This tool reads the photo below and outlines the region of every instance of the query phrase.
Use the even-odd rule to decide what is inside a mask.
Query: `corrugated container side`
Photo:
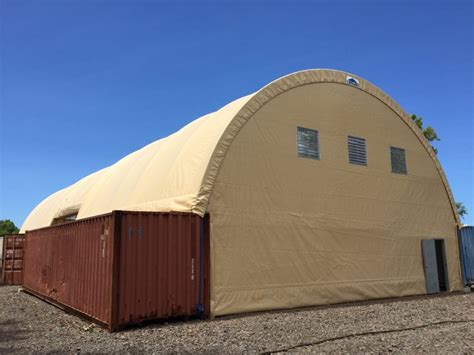
[[[460,242],[461,260],[464,282],[465,285],[474,285],[474,227],[470,226],[465,227],[461,228],[459,235]]]
[[[202,226],[203,232],[202,237],[203,249],[201,249],[201,253],[203,261],[201,268],[201,274],[203,275],[203,279],[201,280],[202,296],[201,303],[202,301],[204,306],[203,313],[203,318],[207,319],[211,317],[211,308],[210,281],[211,283],[210,274],[211,267],[210,254],[210,218],[209,214],[204,216],[202,221],[203,225]]]
[[[0,268],[0,284],[13,285],[21,285],[23,278],[23,256],[24,240],[25,236],[22,234],[15,234],[13,235],[5,235],[3,238],[3,248],[2,252],[3,258],[1,261],[2,265]]]
[[[104,324],[108,324],[112,321],[111,314],[111,297],[114,226],[114,219],[112,214],[97,217],[47,228],[40,229],[27,232],[25,251],[24,278],[23,284],[26,289],[80,312]]]
[[[3,284],[3,264],[4,252],[3,243],[4,237],[2,236],[0,236],[0,285]]]
[[[119,290],[119,325],[139,323],[145,320],[184,316],[191,316],[200,314],[200,280],[201,276],[200,235],[201,218],[195,214],[173,213],[144,213],[122,212],[121,225],[121,237]]]
[[[116,211],[110,214],[27,232],[25,248],[24,287],[31,292],[84,314],[104,325],[111,331],[120,329],[127,325],[140,323],[147,320],[194,316],[209,316],[209,234],[208,217],[204,219],[194,214],[184,213],[163,213]]]

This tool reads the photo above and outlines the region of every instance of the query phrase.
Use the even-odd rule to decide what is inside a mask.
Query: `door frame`
[[[426,293],[431,294],[449,291],[449,280],[447,263],[446,252],[446,244],[444,238],[431,238],[421,240],[422,257],[425,280]]]

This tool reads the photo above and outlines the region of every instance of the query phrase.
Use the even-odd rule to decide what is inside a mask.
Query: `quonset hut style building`
[[[25,231],[120,210],[139,211],[179,211],[210,216],[210,304],[212,316],[253,311],[288,308],[340,302],[412,295],[461,289],[459,256],[457,237],[459,222],[449,185],[432,148],[405,112],[385,92],[359,77],[336,70],[305,70],[280,78],[254,93],[230,103],[218,111],[199,118],[172,135],[148,145],[117,162],[48,197],[33,210],[21,228]]]

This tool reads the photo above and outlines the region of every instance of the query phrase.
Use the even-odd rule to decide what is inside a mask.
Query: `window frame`
[[[391,169],[391,173],[402,175],[408,175],[407,161],[406,156],[406,150],[403,148],[392,146],[390,146],[389,149],[390,157]],[[397,166],[394,166],[394,157],[396,152],[396,154],[401,153],[403,153],[403,168],[401,171],[394,169]]]
[[[53,226],[68,223],[76,221],[77,219],[78,212],[73,212],[75,213],[71,213],[58,217],[54,218],[51,223],[50,226]]]
[[[303,126],[297,126],[296,131],[296,142],[297,156],[298,158],[302,158],[314,160],[320,160],[321,158],[320,145],[320,138],[319,131],[311,128],[301,127]],[[313,149],[316,153],[315,155],[307,154],[309,153],[300,152],[300,133],[304,134],[308,134],[310,132],[315,134],[315,149]],[[306,152],[310,151],[310,150],[309,146],[306,146]]]

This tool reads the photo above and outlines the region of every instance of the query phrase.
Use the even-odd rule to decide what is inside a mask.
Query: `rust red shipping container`
[[[175,317],[209,316],[209,239],[208,218],[186,213],[159,213],[114,211],[113,213],[46,228],[26,232],[23,286],[30,292],[83,314],[114,331],[127,325],[140,323],[147,320]]]
[[[13,285],[22,285],[23,273],[22,271],[23,267],[23,254],[24,240],[25,238],[23,234],[17,234],[13,235],[5,235],[3,242],[3,265],[1,265],[0,284]]]

